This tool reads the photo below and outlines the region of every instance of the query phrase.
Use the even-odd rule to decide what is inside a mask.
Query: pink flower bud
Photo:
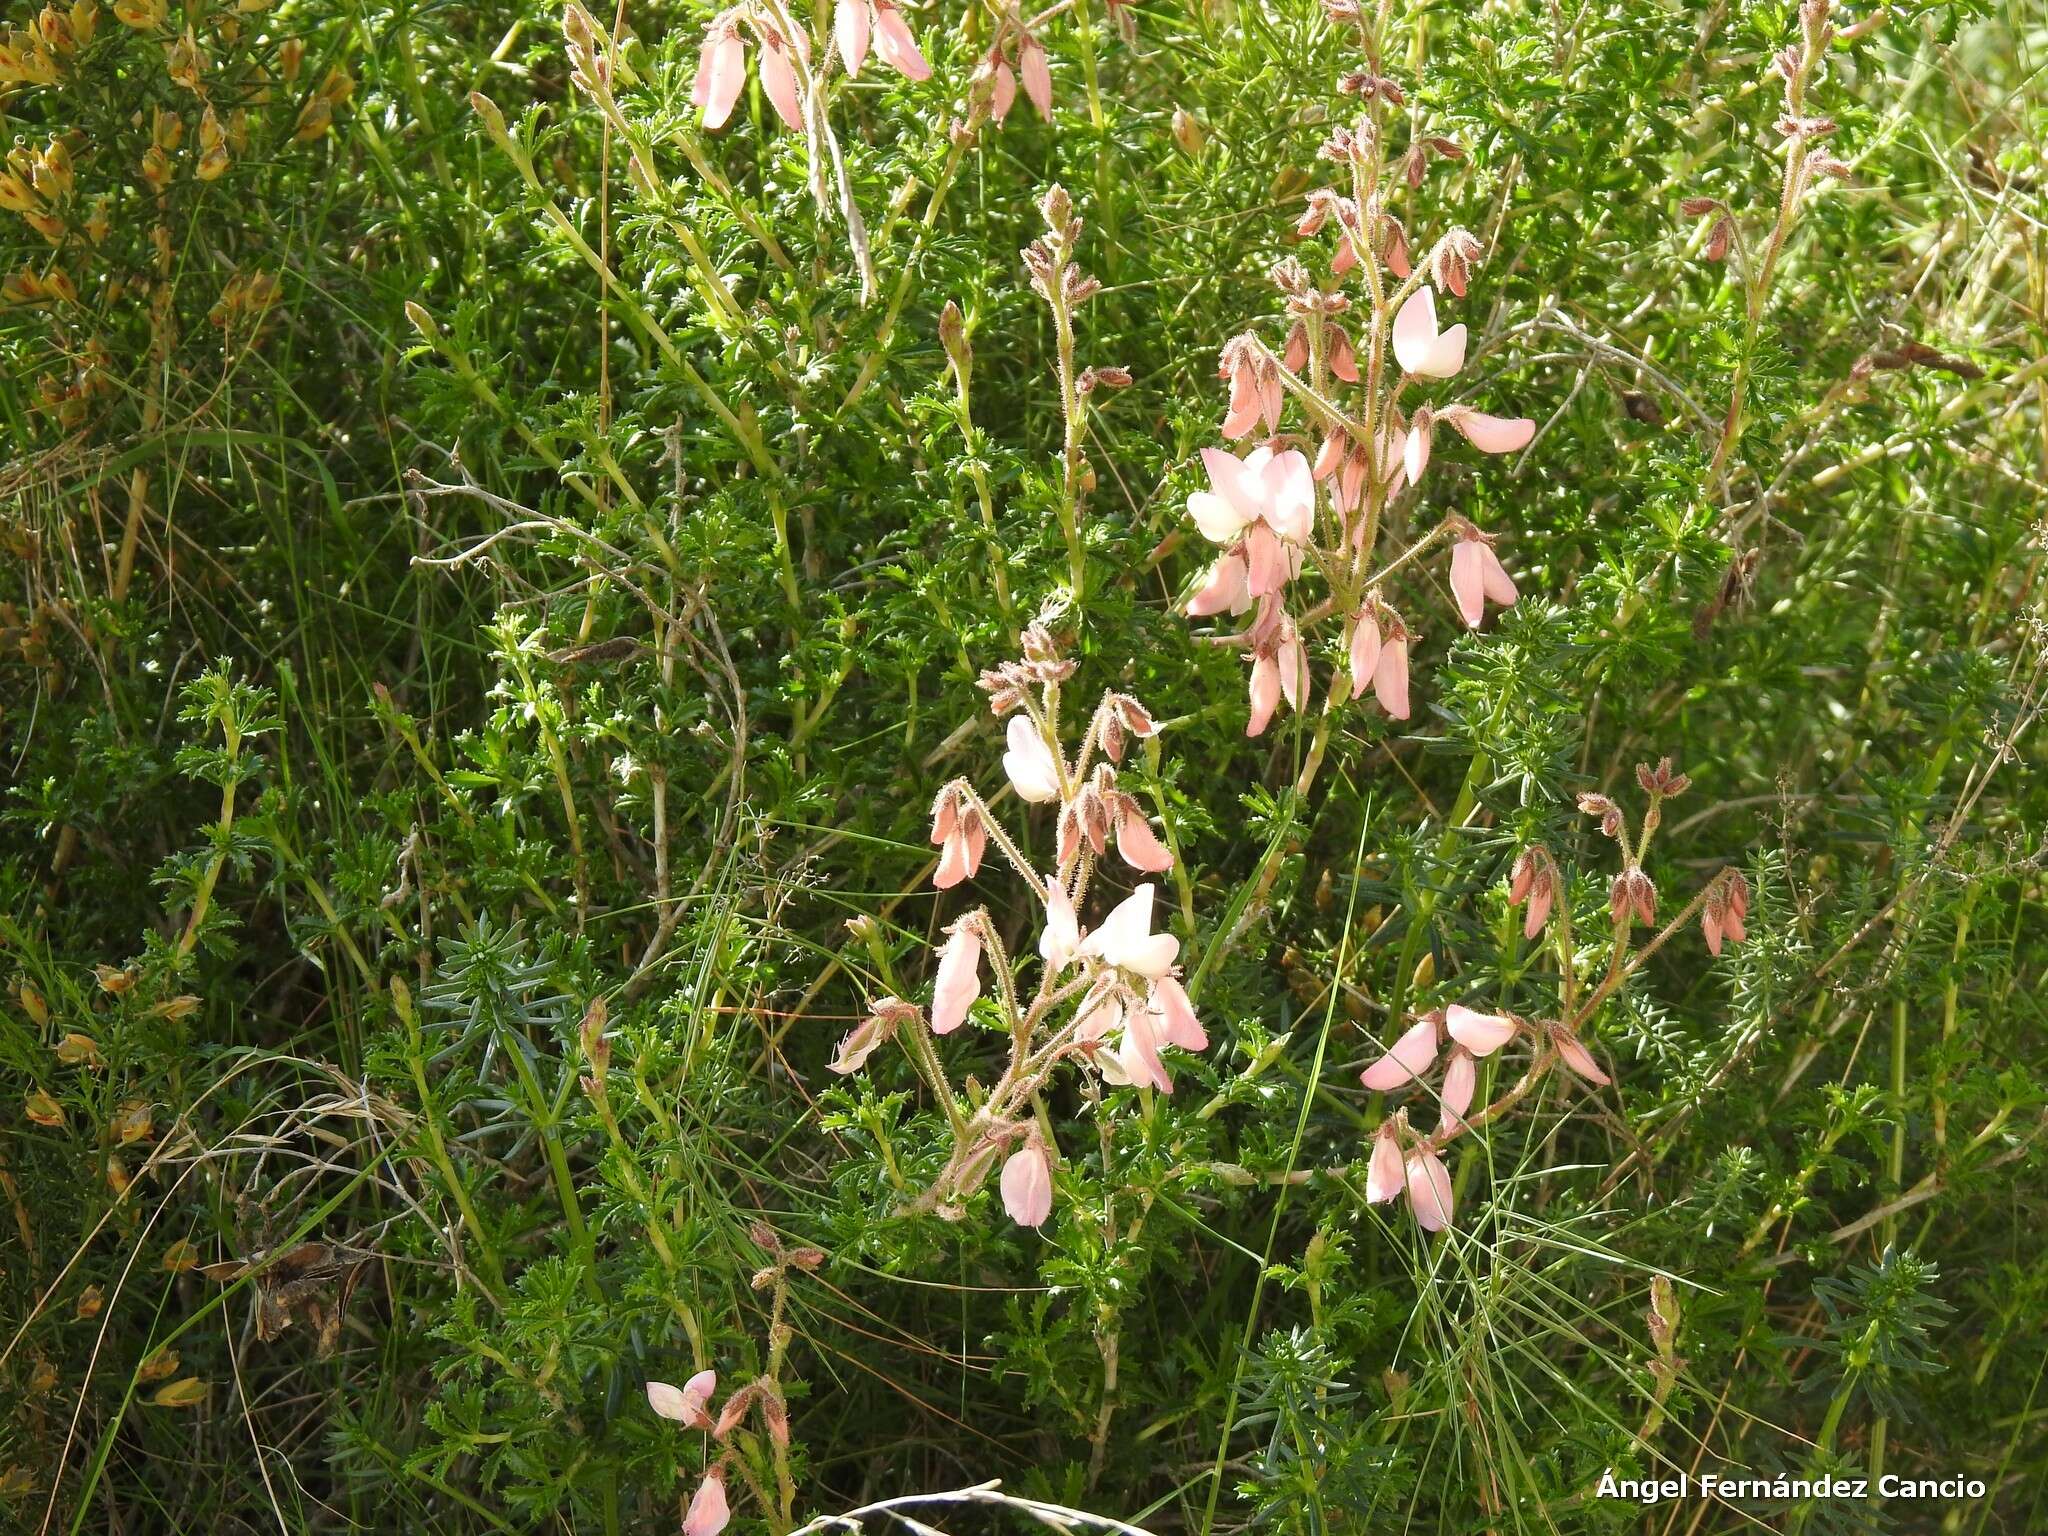
[[[1006,1159],[999,1184],[1005,1210],[1017,1225],[1037,1229],[1049,1218],[1052,1200],[1052,1174],[1049,1156],[1034,1132],[1027,1145]]]

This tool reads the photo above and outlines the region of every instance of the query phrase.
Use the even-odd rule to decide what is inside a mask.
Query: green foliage
[[[750,29],[746,88],[716,134],[692,97],[711,9],[85,3],[10,16],[0,37],[0,413],[0,748],[0,1524],[25,1529],[669,1530],[714,1469],[748,1534],[993,1478],[1075,1530],[1662,1531],[1671,1512],[1594,1496],[1602,1473],[1981,1478],[1981,1500],[1687,1506],[1680,1529],[2036,1531],[2048,1493],[2044,1414],[2042,704],[2048,256],[2038,218],[2048,23],[2024,4],[1909,4],[1814,44],[1798,4],[1246,5],[905,8],[933,78],[831,63],[832,11],[759,2],[812,34],[822,142],[781,126]],[[1345,295],[1353,344],[1371,352],[1366,275],[1334,276],[1340,225],[1295,231],[1334,127],[1374,121],[1415,263],[1454,225],[1474,232],[1467,366],[1431,399],[1532,419],[1527,450],[1482,455],[1440,420],[1427,480],[1374,505],[1373,589],[1415,629],[1411,716],[1329,699],[1368,583],[1315,561],[1293,586],[1313,688],[1247,737],[1244,621],[1184,616],[1215,552],[1186,514],[1227,404],[1217,351],[1242,332],[1285,350],[1284,260]],[[1040,876],[1060,859],[1056,810],[1018,802],[982,674],[1016,660],[1035,616],[1066,663],[1067,744],[1105,690],[1138,699],[1163,729],[1125,744],[1114,782],[1176,855],[1156,904],[1210,1045],[1166,1052],[1173,1093],[1119,1085],[1080,1052],[1021,1082],[1045,908],[992,843],[974,880],[934,889],[933,799],[964,778]],[[1366,1193],[1378,1128],[1437,1126],[1439,1082],[1375,1094],[1358,1077],[1410,1019],[1456,1003],[1521,1019],[1514,1045],[1477,1063],[1473,1129],[1441,1140],[1456,1215],[1440,1234]],[[887,997],[930,1009],[937,948],[984,909],[983,995],[955,1033],[901,1023],[853,1073],[837,1051]],[[1446,586],[1453,515],[1496,537],[1520,599],[1468,631]],[[1055,117],[987,115],[1028,21],[1048,53]],[[1033,1229],[1006,1214],[1001,1162],[1046,1144],[1053,1214]],[[709,1368],[716,1432],[655,1415],[644,1389]],[[1555,913],[1529,937],[1515,872],[1534,847],[1556,860]],[[1747,882],[1747,938],[1709,954],[1698,918],[1732,888]],[[1640,862],[1657,921],[1615,922],[1609,883]],[[1080,916],[1092,928],[1139,877],[1107,857]],[[1032,290],[1035,241],[1102,286]],[[1584,1041],[1611,1087],[1558,1070],[1553,1023]],[[1282,431],[1313,458],[1327,424],[1292,397]],[[1033,1519],[984,1496],[919,1521]],[[1636,776],[1667,756],[1692,782],[1667,795]],[[1789,89],[1827,130],[1782,134]],[[1337,82],[1370,63],[1400,101]],[[1057,183],[1082,228],[1040,210]]]

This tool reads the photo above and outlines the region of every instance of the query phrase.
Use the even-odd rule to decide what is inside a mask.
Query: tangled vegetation
[[[0,603],[0,1522],[27,1531],[954,1531],[2035,1532],[2048,1522],[2048,1033],[2043,1033],[2048,375],[2048,14],[2033,0],[1188,0],[779,0],[367,5],[326,0],[53,0],[0,26],[0,532],[10,556]]]

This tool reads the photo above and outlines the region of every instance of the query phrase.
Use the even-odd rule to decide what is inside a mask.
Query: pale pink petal
[[[964,923],[953,928],[942,951],[935,979],[931,1023],[934,1033],[944,1035],[959,1027],[982,990],[979,969],[982,947],[978,932]]]
[[[1440,1231],[1449,1225],[1453,1214],[1453,1191],[1448,1171],[1440,1157],[1434,1152],[1420,1151],[1409,1156],[1406,1162],[1406,1184],[1409,1201],[1417,1223],[1427,1231]]]
[[[998,61],[994,71],[994,87],[991,105],[992,118],[999,124],[1003,122],[1014,103],[1017,87],[1015,76],[1007,62]]]
[[[1535,423],[1527,418],[1506,419],[1493,416],[1463,407],[1451,407],[1443,412],[1443,417],[1458,429],[1476,448],[1489,453],[1517,452],[1526,447],[1534,437]]]
[[[1277,371],[1273,371],[1260,382],[1262,415],[1269,433],[1278,431],[1284,403],[1284,387]]]
[[[1722,920],[1723,931],[1730,942],[1741,943],[1746,942],[1746,915],[1731,905]]]
[[[1439,338],[1433,289],[1424,283],[1405,301],[1397,313],[1392,332],[1392,341],[1397,361],[1404,371],[1411,374],[1423,374]]]
[[[1035,1229],[1041,1227],[1050,1215],[1052,1199],[1052,1182],[1049,1156],[1042,1146],[1031,1144],[1012,1154],[1005,1162],[1000,1179],[1001,1196],[1006,1212],[1018,1225]]]
[[[691,105],[700,108],[705,107],[709,99],[719,44],[724,34],[722,18],[718,18],[707,28],[700,44],[699,60],[693,79],[690,99]]]
[[[1298,711],[1309,685],[1305,652],[1297,639],[1289,638],[1279,646],[1275,658],[1283,696],[1291,709]]]
[[[1464,1117],[1469,1109],[1476,1090],[1476,1065],[1470,1052],[1461,1048],[1452,1051],[1446,1066],[1440,1094],[1442,1106],[1438,1135],[1442,1135],[1464,1129]]]
[[[1423,366],[1417,371],[1427,377],[1446,379],[1455,376],[1464,366],[1467,343],[1467,327],[1462,323],[1453,325],[1441,333],[1431,347]]]
[[[690,1415],[689,1403],[684,1390],[669,1383],[651,1380],[646,1383],[645,1389],[650,1406],[661,1417],[678,1422],[687,1422]]]
[[[1511,606],[1517,599],[1519,594],[1516,585],[1490,546],[1482,546],[1484,553],[1480,566],[1484,596],[1498,606]]]
[[[1347,333],[1341,327],[1335,329],[1330,358],[1330,367],[1335,378],[1348,383],[1358,383],[1360,378],[1353,346]]]
[[[1597,1086],[1608,1086],[1612,1080],[1599,1066],[1582,1042],[1567,1030],[1559,1028],[1552,1031],[1552,1039],[1560,1058],[1574,1073]]]
[[[973,872],[969,857],[969,840],[957,825],[945,839],[933,880],[934,887],[941,890],[949,889],[970,877]]]
[[[1279,702],[1282,686],[1280,670],[1274,658],[1260,655],[1253,662],[1249,685],[1250,702],[1245,734],[1249,738],[1255,738],[1263,733],[1271,720]]]
[[[849,78],[857,77],[866,58],[870,43],[870,0],[838,0],[833,23],[837,47]]]
[[[1047,879],[1046,919],[1039,943],[1039,952],[1048,967],[1055,972],[1062,970],[1071,962],[1080,943],[1080,934],[1073,904],[1065,887],[1056,876]]]
[[[1478,1012],[1459,1004],[1452,1004],[1446,1011],[1446,1026],[1451,1036],[1475,1057],[1485,1057],[1500,1049],[1515,1035],[1517,1026],[1512,1018]]]
[[[1205,584],[1187,603],[1186,612],[1194,618],[1225,612],[1242,613],[1250,604],[1249,573],[1246,559],[1235,551],[1219,557],[1211,566]]]
[[[1337,250],[1332,262],[1331,269],[1333,276],[1341,277],[1358,265],[1358,257],[1355,245],[1348,234],[1340,234]]]
[[[1439,1049],[1438,1024],[1434,1017],[1428,1017],[1410,1027],[1379,1060],[1367,1068],[1361,1075],[1363,1086],[1374,1091],[1386,1091],[1403,1086],[1417,1079],[1433,1065]]]
[[[1475,628],[1482,622],[1484,615],[1484,580],[1481,557],[1485,547],[1479,540],[1459,539],[1454,548],[1451,561],[1450,584],[1462,618],[1468,627]]]
[[[1298,322],[1290,333],[1282,361],[1284,366],[1290,370],[1298,373],[1304,369],[1308,359],[1308,340],[1305,326]]]
[[[923,81],[931,77],[932,69],[919,48],[907,22],[898,8],[884,0],[875,0],[875,28],[876,50],[884,62],[911,81]]]
[[[1313,474],[1307,458],[1298,450],[1291,449],[1271,456],[1260,470],[1260,489],[1264,497],[1263,515],[1268,525],[1281,537],[1298,544],[1307,541],[1312,528],[1315,497]]]
[[[1161,1032],[1166,1042],[1188,1051],[1199,1052],[1207,1049],[1209,1042],[1182,984],[1173,976],[1164,976],[1154,984],[1151,1001],[1161,1020]]]
[[[683,1524],[683,1536],[719,1536],[729,1522],[730,1512],[722,1478],[715,1470],[701,1482],[693,1495],[686,1512]]]
[[[1247,525],[1260,516],[1264,506],[1256,473],[1247,475],[1246,461],[1218,447],[1202,449],[1202,458],[1212,489],[1191,494],[1187,508],[1205,537],[1218,544],[1233,543]]]
[[[777,114],[786,126],[793,131],[801,131],[803,125],[796,78],[784,47],[770,43],[762,48],[759,70],[762,89]]]
[[[1433,418],[1425,407],[1417,413],[1406,435],[1403,453],[1403,470],[1408,484],[1418,484],[1430,460],[1433,443]]]
[[[736,32],[726,29],[719,33],[715,45],[707,40],[709,63],[702,103],[702,124],[708,129],[717,130],[728,120],[745,82],[745,44]]]
[[[1173,1092],[1173,1083],[1158,1050],[1163,1039],[1157,1017],[1148,1010],[1139,1010],[1126,1016],[1123,1038],[1117,1053],[1117,1061],[1127,1081],[1134,1086],[1150,1087],[1169,1095]]]
[[[1722,925],[1710,908],[1702,911],[1702,928],[1706,942],[1711,954],[1717,957],[1721,954],[1723,945]]]
[[[1252,597],[1264,597],[1280,593],[1294,572],[1294,566],[1288,555],[1287,548],[1268,524],[1262,522],[1251,525],[1243,544],[1247,571],[1247,591]]]
[[[1117,844],[1119,853],[1126,863],[1141,871],[1159,874],[1173,867],[1173,855],[1158,839],[1145,816],[1135,808],[1127,805],[1119,819],[1117,829]]]
[[[1392,1122],[1382,1124],[1375,1136],[1367,1172],[1366,1195],[1368,1203],[1375,1204],[1391,1201],[1404,1191],[1406,1180],[1403,1158]]]
[[[1052,86],[1046,51],[1036,39],[1026,35],[1019,46],[1018,66],[1025,92],[1041,119],[1049,123],[1052,119]]]
[[[1371,679],[1379,657],[1381,640],[1378,622],[1368,611],[1360,616],[1354,628],[1349,647],[1349,660],[1353,694],[1362,698]]]
[[[1391,717],[1398,720],[1410,718],[1408,640],[1404,637],[1388,640],[1382,645],[1374,672],[1374,689],[1379,702]]]
[[[1036,722],[1022,713],[1011,716],[1007,729],[1008,750],[1002,760],[1011,784],[1021,798],[1032,803],[1045,803],[1060,795],[1060,774],[1051,750]]]
[[[1531,892],[1524,928],[1524,939],[1535,939],[1546,924],[1554,903],[1554,888],[1547,882],[1540,890]]]
[[[1083,941],[1077,954],[1099,958],[1111,966],[1138,973],[1154,981],[1167,974],[1179,952],[1179,941],[1170,934],[1154,934],[1150,931],[1156,887],[1150,883],[1140,885]]]

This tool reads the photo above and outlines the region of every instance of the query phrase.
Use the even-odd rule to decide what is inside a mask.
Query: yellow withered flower
[[[229,155],[225,133],[212,106],[208,104],[201,120],[199,132],[200,153],[195,173],[200,181],[211,181],[219,178],[229,167]]]
[[[40,202],[24,179],[11,171],[0,171],[0,210],[21,214],[33,213],[40,210]]]
[[[74,176],[70,153],[62,139],[53,136],[42,153],[37,157],[32,175],[35,190],[47,201],[54,203],[67,199],[74,185]]]
[[[293,134],[297,142],[311,142],[324,136],[330,130],[332,119],[332,105],[325,97],[317,96],[307,102],[300,114]]]

